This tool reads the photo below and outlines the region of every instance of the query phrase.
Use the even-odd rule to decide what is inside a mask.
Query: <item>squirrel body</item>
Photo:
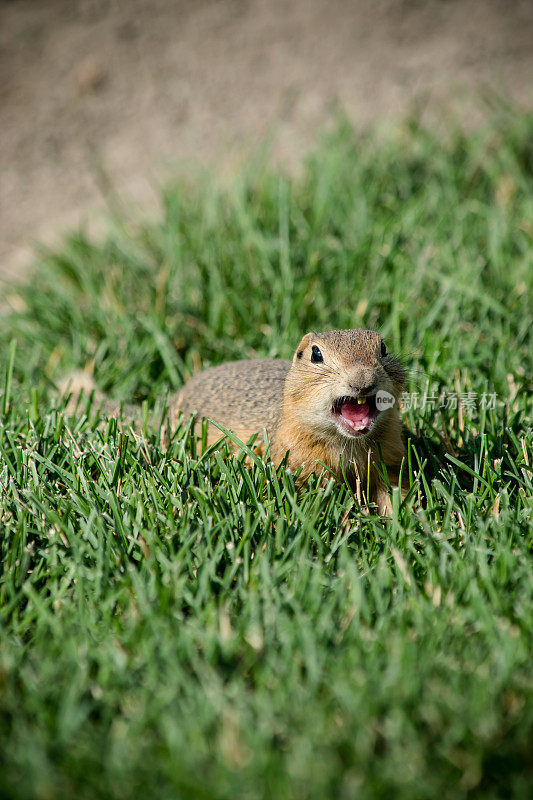
[[[341,480],[345,476],[355,490],[365,493],[369,487],[371,500],[376,502],[381,514],[391,513],[391,506],[385,483],[378,470],[382,458],[391,484],[397,487],[400,466],[405,453],[398,403],[405,379],[403,367],[387,352],[380,334],[369,330],[354,329],[305,334],[296,350],[292,362],[279,360],[255,360],[231,362],[208,369],[196,375],[184,386],[171,410],[176,419],[180,413],[210,419],[230,429],[243,441],[266,429],[271,446],[271,457],[277,465],[287,455],[287,467],[294,471],[301,469],[300,478],[304,479],[312,472],[321,473],[325,466]],[[212,444],[222,436],[219,429],[209,424],[207,441]],[[264,449],[261,435],[256,448],[261,455]]]
[[[261,433],[265,428],[269,439],[273,440],[280,421],[285,381],[292,362],[272,359],[258,359],[229,362],[201,371],[188,381],[178,395],[173,411],[176,417],[181,411],[186,417],[193,414],[200,419],[204,418],[213,420],[232,430],[242,441],[246,441],[255,433]],[[208,440],[211,444],[223,435],[219,429],[210,425],[208,429]],[[257,451],[262,454],[262,436],[261,441],[257,446]]]
[[[404,370],[398,361],[388,353],[380,334],[370,330],[353,329],[305,334],[291,360],[264,359],[228,362],[202,371],[190,379],[170,403],[170,427],[175,429],[182,415],[211,420],[231,430],[244,442],[259,433],[255,448],[260,455],[264,454],[263,429],[267,432],[272,460],[277,466],[287,455],[287,467],[303,480],[313,472],[322,473],[325,467],[342,481],[346,478],[359,497],[366,495],[367,501],[376,502],[380,513],[390,515],[392,508],[386,485],[380,472],[383,461],[391,487],[398,486],[401,466],[405,451],[398,405],[405,378]],[[84,373],[74,373],[63,385],[63,392],[70,391],[69,410],[74,410],[81,391],[95,396],[105,416],[122,416],[134,422],[140,420],[140,407],[120,405],[99,394],[91,377]],[[208,444],[213,444],[223,436],[220,429],[208,423]]]

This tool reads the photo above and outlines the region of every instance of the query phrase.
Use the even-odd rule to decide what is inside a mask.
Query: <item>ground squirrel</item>
[[[288,451],[287,467],[294,471],[301,469],[300,476],[303,480],[312,472],[322,473],[325,464],[341,481],[344,473],[354,489],[370,495],[367,499],[377,504],[380,514],[391,514],[391,505],[386,486],[377,469],[383,459],[391,486],[398,486],[400,466],[405,453],[398,402],[405,380],[404,370],[398,361],[388,353],[380,335],[372,330],[354,329],[305,334],[291,361],[261,359],[225,363],[196,374],[170,402],[170,426],[175,429],[181,415],[210,419],[231,430],[244,442],[258,432],[256,450],[261,456],[264,452],[262,430],[267,429],[272,460],[278,465]],[[96,393],[96,401],[106,417],[122,414],[127,420],[140,420],[139,407],[120,405]],[[63,386],[63,391],[71,391],[71,410],[82,389],[86,394],[95,389],[93,380],[85,373],[75,373]],[[223,435],[219,429],[209,423],[208,444],[216,442]]]
[[[376,468],[380,463],[380,451],[392,486],[397,486],[400,466],[405,453],[398,410],[398,400],[404,384],[404,370],[398,361],[388,354],[381,336],[372,330],[354,329],[305,334],[291,361],[273,360],[236,361],[210,368],[196,375],[184,386],[171,410],[176,420],[180,413],[211,419],[232,430],[243,441],[266,428],[271,445],[271,457],[277,465],[289,450],[287,466],[292,470],[302,468],[301,477],[305,478],[312,472],[322,472],[324,464],[342,480],[341,457],[345,474],[352,486],[365,492],[370,487],[370,500],[376,502],[380,513],[390,514],[391,506],[386,487]],[[208,429],[209,444],[221,437],[220,429],[210,425]]]

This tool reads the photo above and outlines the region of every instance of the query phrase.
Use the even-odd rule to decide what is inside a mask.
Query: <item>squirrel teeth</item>
[[[361,405],[365,403],[366,403],[366,396],[362,397],[360,397],[356,398],[356,400],[357,404]]]

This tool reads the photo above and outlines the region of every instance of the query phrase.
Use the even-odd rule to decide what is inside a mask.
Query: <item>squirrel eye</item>
[[[387,350],[384,342],[382,340],[381,343],[381,356],[384,357],[387,355]]]
[[[324,362],[323,361],[323,357],[321,352],[317,345],[313,345],[312,350],[311,358],[311,362],[316,363]]]

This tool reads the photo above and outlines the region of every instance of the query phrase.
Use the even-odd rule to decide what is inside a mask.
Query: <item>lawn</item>
[[[427,128],[414,117],[386,132],[354,131],[344,119],[336,120],[296,177],[253,157],[230,184],[200,173],[164,188],[156,221],[110,211],[109,233],[100,241],[78,231],[55,251],[39,255],[32,278],[6,293],[10,308],[0,319],[0,599],[0,796],[12,798],[112,798],[292,800],[527,798],[533,787],[533,645],[531,362],[533,255],[533,116],[499,105],[478,130],[465,133],[452,122]],[[161,432],[166,400],[194,369],[238,357],[290,357],[304,332],[337,327],[375,327],[410,370],[404,415],[409,450],[409,497],[393,496],[394,515],[387,521],[361,507],[347,486],[311,480],[299,489],[293,476],[260,459],[248,465],[245,452],[198,450],[187,419],[166,446]],[[94,404],[83,402],[71,417],[54,389],[61,377],[80,366],[93,370],[98,387],[116,399],[143,404],[144,420],[138,428],[102,421]]]

